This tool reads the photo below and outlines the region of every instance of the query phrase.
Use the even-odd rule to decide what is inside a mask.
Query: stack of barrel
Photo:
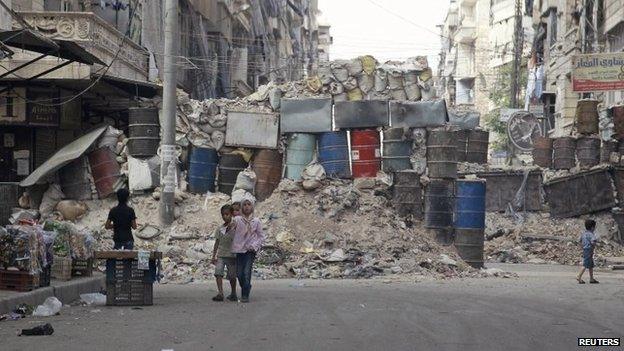
[[[303,172],[308,164],[313,161],[318,152],[318,160],[325,170],[327,178],[351,178],[351,172],[349,162],[349,156],[348,137],[346,131],[330,131],[321,133],[293,133],[288,135],[287,140],[285,178],[298,181],[302,179]]]
[[[455,180],[457,177],[457,145],[455,141],[455,132],[446,130],[433,130],[428,132],[427,143],[427,167],[430,180],[425,189],[425,227],[435,231],[437,240],[444,244],[451,244],[453,236],[453,215],[455,203]]]
[[[469,130],[461,130],[455,131],[456,159],[457,162],[462,162],[480,164],[487,164],[488,158],[489,137],[489,133],[490,132],[478,129],[473,129]]]

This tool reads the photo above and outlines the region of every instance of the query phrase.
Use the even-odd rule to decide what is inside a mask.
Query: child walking
[[[594,278],[593,274],[594,262],[593,258],[594,250],[597,240],[596,236],[594,232],[596,227],[596,221],[589,219],[585,221],[585,225],[586,231],[582,233],[579,239],[582,246],[583,252],[583,267],[577,277],[578,284],[585,284],[585,281],[581,280],[586,268],[589,272],[590,280],[590,284],[598,284],[599,282]]]
[[[265,239],[261,221],[257,218],[253,216],[254,208],[254,199],[247,197],[241,203],[241,216],[234,217],[234,238],[232,244],[232,252],[236,254],[237,274],[241,291],[241,302],[245,303],[249,302],[249,297],[251,289],[251,277],[253,269],[253,265],[257,252],[260,250]]]
[[[221,214],[224,224],[215,230],[215,243],[213,249],[212,262],[215,266],[215,276],[218,290],[218,294],[211,299],[214,301],[224,301],[223,282],[223,278],[225,275],[225,270],[227,267],[227,278],[230,282],[231,292],[227,299],[230,301],[237,301],[236,286],[236,254],[231,252],[233,236],[232,226],[232,207],[228,205],[221,206]]]

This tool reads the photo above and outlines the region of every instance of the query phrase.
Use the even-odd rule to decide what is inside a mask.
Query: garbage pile
[[[486,221],[485,259],[492,262],[578,265],[582,263],[582,252],[578,240],[583,228],[585,217],[566,219],[551,219],[547,213],[522,213],[522,219],[497,213],[488,213]],[[596,233],[599,239],[599,243],[596,249],[595,264],[603,267],[606,263],[605,257],[624,257],[624,247],[613,240],[617,232],[617,226],[609,213],[593,216],[597,223]]]
[[[7,270],[27,272],[33,274],[37,274],[41,273],[43,269],[51,265],[53,258],[53,253],[52,248],[57,233],[46,231],[40,226],[18,225],[11,225],[4,227],[0,227],[0,270]]]

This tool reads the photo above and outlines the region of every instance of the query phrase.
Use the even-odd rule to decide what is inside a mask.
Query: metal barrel
[[[237,178],[239,173],[248,167],[248,163],[245,160],[242,155],[235,153],[224,154],[219,158],[218,169],[218,191],[225,194],[231,195],[233,189],[236,184]]]
[[[354,178],[375,177],[381,168],[381,166],[380,133],[374,129],[368,129],[364,130],[351,130],[351,142],[352,172]]]
[[[455,231],[454,245],[459,255],[466,263],[475,268],[479,268],[483,267],[484,241],[484,229],[462,229],[456,228]]]
[[[472,163],[483,164],[487,164],[488,155],[489,139],[489,132],[481,130],[470,130],[468,133],[467,149],[466,156],[466,162]]]
[[[589,99],[586,99],[577,101],[576,114],[576,128],[579,134],[595,134],[599,133],[599,119],[598,108],[599,100]]]
[[[615,136],[618,140],[620,139],[624,139],[624,105],[622,105],[612,106],[611,110],[614,126]]]
[[[454,227],[457,229],[485,229],[486,191],[486,181],[482,179],[477,179],[473,180],[456,180],[455,205],[455,210]]]
[[[455,136],[456,154],[456,158],[457,162],[466,162],[467,158],[468,144],[468,130],[459,130],[455,132]]]
[[[19,193],[19,188],[18,183],[6,182],[0,182],[0,225],[9,225],[9,219],[12,214],[12,210],[14,207],[18,207]]]
[[[116,154],[111,149],[104,147],[91,152],[88,156],[89,164],[95,185],[99,198],[106,198],[114,193],[121,177],[121,170],[116,158]]]
[[[276,150],[263,149],[257,151],[253,159],[252,168],[256,174],[257,180],[255,190],[256,198],[260,201],[262,201],[269,197],[278,186],[282,176],[282,166],[283,156]]]
[[[576,140],[571,137],[562,137],[553,139],[553,168],[559,170],[569,170],[575,166],[575,146]]]
[[[616,235],[614,235],[613,240],[621,244],[624,244],[624,210],[620,209],[613,209],[612,212],[612,217],[614,220],[618,228]]]
[[[87,157],[80,157],[60,169],[59,173],[61,185],[61,189],[67,199],[82,200],[88,200],[92,199],[92,194],[91,181],[89,175],[89,167]]]
[[[600,162],[603,163],[611,163],[611,155],[618,152],[618,142],[616,141],[610,140],[608,141],[602,141],[602,144],[600,152]]]
[[[591,137],[579,137],[576,142],[576,156],[580,167],[585,168],[589,168],[598,165],[600,162],[600,145],[601,141],[599,138]]]
[[[188,172],[189,190],[192,193],[203,194],[209,192],[215,192],[215,186],[216,172],[218,161],[218,155],[216,150],[211,148],[201,148],[193,147],[190,153],[189,168]]]
[[[412,169],[412,166],[410,161],[410,157],[412,153],[412,141],[404,137],[404,128],[391,128],[393,129],[388,129],[383,132],[384,138],[383,145],[382,168],[384,172],[395,172]]]
[[[545,168],[552,168],[552,163],[553,143],[551,138],[547,137],[537,137],[534,141],[534,147],[532,151],[533,163],[538,166]]]
[[[454,180],[438,179],[432,179],[427,185],[425,191],[425,228],[433,228],[444,229],[453,227],[453,220],[454,204],[455,200],[454,195]]]
[[[289,136],[286,151],[285,173],[285,177],[292,180],[300,180],[302,176],[302,173],[307,165],[315,158],[316,135],[303,133],[294,133]]]
[[[337,132],[328,132],[320,134],[318,140],[318,150],[319,162],[324,168],[327,176],[331,178],[350,178],[351,174],[349,162],[349,152],[347,135],[346,131],[339,131]]]
[[[432,131],[428,133],[427,146],[427,160],[428,174],[430,178],[442,178],[453,179],[457,178],[457,170],[456,151],[457,149],[454,138],[454,132],[446,131]]]
[[[158,108],[129,108],[129,128],[128,151],[130,155],[136,158],[148,158],[156,155],[160,142],[160,129],[158,112]]]
[[[393,195],[392,202],[395,209],[400,216],[406,217],[410,215],[418,219],[422,218],[423,213],[422,194],[422,187],[420,181],[420,176],[418,173],[411,171],[402,171],[394,173]]]

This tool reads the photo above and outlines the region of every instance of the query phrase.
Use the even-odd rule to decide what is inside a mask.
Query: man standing
[[[133,240],[132,229],[137,229],[136,216],[134,210],[127,204],[129,197],[129,190],[121,188],[117,192],[118,205],[112,208],[109,213],[105,226],[106,229],[113,229],[114,250],[118,250],[122,249],[127,250],[133,250],[134,238]]]
[[[578,284],[585,284],[585,281],[581,280],[586,268],[589,272],[590,278],[590,284],[598,284],[599,282],[594,278],[593,274],[594,262],[593,258],[594,250],[597,240],[596,236],[594,232],[596,227],[596,221],[589,219],[585,221],[585,225],[586,231],[582,233],[579,239],[582,246],[583,252],[583,267],[577,277]]]

